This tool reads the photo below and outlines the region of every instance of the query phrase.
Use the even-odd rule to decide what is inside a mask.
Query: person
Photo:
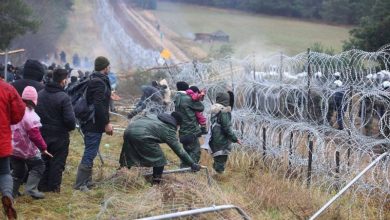
[[[72,70],[70,76],[70,81],[66,88],[65,87],[65,92],[67,92],[75,87],[78,83],[78,78],[79,74],[77,70]]]
[[[39,61],[35,60],[27,60],[24,65],[23,72],[23,79],[16,80],[16,81],[11,84],[15,87],[19,94],[21,96],[26,86],[31,86],[35,88],[37,92],[41,91],[44,87],[42,83],[43,78],[45,74],[45,70],[44,67]]]
[[[340,80],[336,80],[334,83],[336,86],[337,90],[334,94],[334,99],[335,109],[337,112],[336,120],[338,125],[338,129],[341,130],[345,129],[344,128],[343,117],[344,119],[344,114],[346,110],[346,105],[345,107],[343,101],[345,93],[341,88],[343,84]]]
[[[115,73],[110,71],[108,75],[108,76],[110,83],[112,91],[112,93],[110,101],[110,111],[115,112],[116,112],[115,106],[114,102],[113,97],[115,97],[116,94],[115,93],[117,86],[117,77]]]
[[[11,141],[12,139],[11,126],[20,122],[23,118],[25,111],[25,105],[15,88],[8,84],[2,80],[0,80],[0,128],[1,132],[0,133],[0,190],[2,194],[2,202],[5,213],[8,219],[16,219],[17,215],[16,211],[13,206],[13,182],[12,177],[10,173],[10,157],[12,153],[12,146]]]
[[[64,87],[66,86],[68,72],[64,69],[56,69],[53,73],[53,78],[52,82],[48,83],[42,91],[38,95],[38,104],[36,108],[36,111],[41,118],[42,126],[41,130],[44,139],[48,146],[48,150],[53,156],[52,158],[45,156],[43,157],[46,167],[39,185],[39,190],[46,192],[60,192],[60,190],[62,179],[62,174],[64,170],[69,150],[69,145],[70,141],[69,132],[75,129],[76,121],[73,109],[69,96],[64,91]]]
[[[234,95],[230,90],[229,92],[219,93],[216,96],[216,102],[211,108],[211,137],[209,143],[214,162],[213,167],[216,172],[221,174],[224,173],[227,160],[231,150],[231,142],[240,144],[240,142],[232,130],[231,116],[231,112],[234,104]]]
[[[141,86],[141,89],[143,93],[142,97],[140,99],[136,105],[135,109],[128,114],[128,118],[130,119],[132,118],[141,112],[149,106],[151,106],[151,112],[157,114],[163,112],[164,108],[164,104],[163,97],[161,90],[158,86],[157,82],[153,81],[150,85],[145,85]]]
[[[188,95],[191,97],[192,101],[199,102],[199,101],[203,101],[205,94],[205,90],[200,91],[198,87],[194,86],[192,86],[187,90],[186,91],[187,95]],[[197,121],[201,127],[202,134],[207,134],[207,130],[206,126],[207,120],[205,116],[204,116],[202,112],[195,112],[195,114]]]
[[[111,89],[108,77],[108,74],[110,70],[110,62],[106,57],[100,56],[95,59],[95,72],[91,75],[91,79],[88,83],[88,86],[86,94],[87,104],[93,106],[95,111],[93,119],[81,125],[81,129],[84,135],[85,150],[78,168],[74,189],[79,190],[86,190],[92,187],[92,176],[93,160],[97,155],[102,136],[104,132],[108,135],[113,135],[113,128],[110,123],[109,114],[109,105],[111,94]]]
[[[53,157],[47,150],[47,146],[41,135],[40,130],[41,124],[39,116],[35,113],[34,108],[36,107],[38,100],[38,95],[34,87],[27,86],[22,93],[22,99],[26,105],[24,117],[18,124],[11,126],[13,137],[12,141],[13,147],[11,162],[13,170],[12,174],[14,183],[13,188],[13,193],[14,197],[20,195],[19,188],[22,183],[26,173],[26,168],[28,168],[28,176],[25,188],[25,193],[35,199],[44,199],[44,194],[37,189],[40,180],[45,169],[45,165],[41,156],[41,152],[46,155]]]
[[[179,143],[176,134],[178,128],[182,123],[182,118],[180,114],[176,112],[172,112],[171,114],[161,113],[157,115],[149,113],[142,117],[136,119],[129,124],[124,134],[124,141],[120,156],[119,162],[121,167],[126,167],[130,169],[132,166],[149,167],[153,167],[153,184],[159,184],[161,180],[164,167],[167,163],[167,161],[159,144],[166,143],[175,153],[181,160],[191,165],[191,169],[195,171],[199,171],[200,167],[186,152]]]
[[[201,112],[205,109],[201,102],[193,102],[190,96],[189,97],[185,91],[189,89],[189,85],[185,82],[181,81],[176,84],[178,92],[175,95],[174,99],[175,107],[175,111],[181,113],[183,118],[183,122],[180,128],[179,132],[179,136],[182,140],[183,146],[186,151],[191,157],[195,163],[198,163],[200,159],[200,144],[198,138],[201,134],[201,131],[196,118],[195,112]],[[187,167],[191,165],[182,160],[181,167]],[[183,141],[184,138],[187,141]]]
[[[67,61],[66,57],[66,53],[63,51],[61,51],[60,55],[60,59],[62,63],[66,63]]]

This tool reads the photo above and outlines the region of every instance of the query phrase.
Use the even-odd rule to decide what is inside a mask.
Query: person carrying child
[[[190,96],[192,100],[192,101],[197,102],[203,101],[206,93],[206,90],[204,89],[200,91],[198,87],[194,86],[190,86],[188,90],[186,90],[186,94]],[[203,113],[199,111],[196,111],[195,114],[197,121],[201,127],[201,130],[202,134],[207,134],[207,127],[206,129],[207,120]]]
[[[34,109],[37,105],[38,95],[36,90],[33,86],[28,86],[23,90],[22,99],[26,105],[24,117],[18,124],[11,126],[12,134],[13,154],[12,152],[11,162],[13,169],[12,175],[14,180],[13,191],[14,197],[19,196],[19,188],[23,181],[26,171],[26,164],[29,171],[25,189],[25,194],[29,195],[35,199],[44,199],[44,194],[37,189],[40,180],[45,169],[44,163],[41,157],[41,152],[51,157],[53,156],[47,151],[47,146],[41,135],[40,130],[41,124],[39,116],[35,113]]]

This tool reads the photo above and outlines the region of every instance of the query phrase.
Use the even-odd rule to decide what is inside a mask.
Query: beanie
[[[43,66],[39,61],[35,60],[30,60],[30,59],[26,61],[26,62],[23,69],[23,78],[25,79],[29,79],[37,81],[42,81],[45,71]]]
[[[22,99],[24,100],[28,100],[32,101],[35,105],[37,105],[38,97],[38,96],[37,92],[35,88],[31,86],[27,86],[23,91],[22,95]]]
[[[110,65],[110,64],[109,60],[106,57],[100,56],[95,59],[95,71],[100,71],[104,69]]]
[[[181,125],[183,121],[182,114],[178,112],[172,112],[171,115],[176,121],[176,123],[177,125]]]
[[[56,69],[55,71],[54,69],[53,76],[53,80],[54,82],[59,83],[65,79],[67,79],[68,75],[68,71],[64,69]]]
[[[200,91],[198,87],[196,86],[193,86],[189,87],[189,89],[196,93],[200,93]]]
[[[189,85],[185,82],[184,81],[180,81],[176,83],[177,89],[179,91],[185,91],[189,89]]]

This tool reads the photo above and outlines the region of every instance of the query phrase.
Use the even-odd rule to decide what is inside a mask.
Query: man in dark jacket
[[[45,73],[45,70],[43,66],[39,61],[35,60],[27,60],[24,66],[23,71],[23,79],[16,80],[12,85],[15,87],[21,97],[23,91],[25,87],[30,86],[34,87],[37,91],[37,92],[41,91],[44,87],[43,82],[42,84],[43,77]]]
[[[75,189],[85,189],[92,186],[92,173],[93,161],[97,155],[103,132],[109,135],[112,135],[113,131],[112,125],[110,124],[109,117],[109,106],[111,95],[111,89],[108,74],[110,70],[110,64],[107,58],[100,56],[95,59],[95,72],[91,75],[91,79],[88,83],[88,87],[86,97],[88,105],[93,105],[95,111],[93,119],[80,126],[84,135],[85,148],[83,156],[77,172],[76,182],[74,186]]]
[[[40,116],[42,125],[41,131],[44,139],[47,145],[47,149],[53,156],[54,158],[44,157],[46,168],[39,185],[39,190],[46,192],[51,191],[56,192],[60,192],[60,188],[62,180],[62,173],[64,170],[69,150],[70,139],[69,132],[75,129],[76,120],[70,98],[64,91],[64,87],[66,86],[68,72],[64,69],[56,69],[53,74],[53,81],[48,83],[43,90],[38,93],[38,104],[36,108],[36,112]]]
[[[156,184],[160,183],[164,167],[167,163],[166,159],[162,150],[161,149],[159,144],[166,143],[175,153],[181,160],[191,165],[192,170],[199,171],[200,165],[196,164],[179,143],[176,134],[178,127],[182,122],[182,116],[178,113],[174,112],[171,114],[162,113],[157,115],[151,114],[141,117],[130,123],[124,134],[124,142],[121,153],[119,162],[121,167],[131,168],[132,166],[153,167],[153,183]]]
[[[190,96],[185,91],[189,89],[189,85],[185,82],[178,82],[177,87],[178,91],[174,99],[175,107],[175,111],[181,113],[183,118],[183,122],[180,128],[179,133],[180,138],[191,136],[195,136],[190,142],[184,141],[187,143],[182,142],[186,151],[196,163],[200,161],[200,144],[198,138],[202,133],[199,125],[195,116],[195,112],[201,112],[205,109],[201,102],[193,102]],[[182,161],[181,167],[191,166],[191,164],[189,164],[184,161]]]

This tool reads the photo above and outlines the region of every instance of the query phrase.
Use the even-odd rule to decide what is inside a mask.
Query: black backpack
[[[93,79],[97,79],[101,80],[99,78],[90,76],[71,88],[67,91],[71,99],[71,103],[72,103],[75,115],[80,124],[81,125],[85,124],[90,121],[94,121],[95,111],[94,105],[92,104],[88,105],[86,94],[87,94],[88,87],[89,81]],[[105,86],[105,90],[107,89]]]

